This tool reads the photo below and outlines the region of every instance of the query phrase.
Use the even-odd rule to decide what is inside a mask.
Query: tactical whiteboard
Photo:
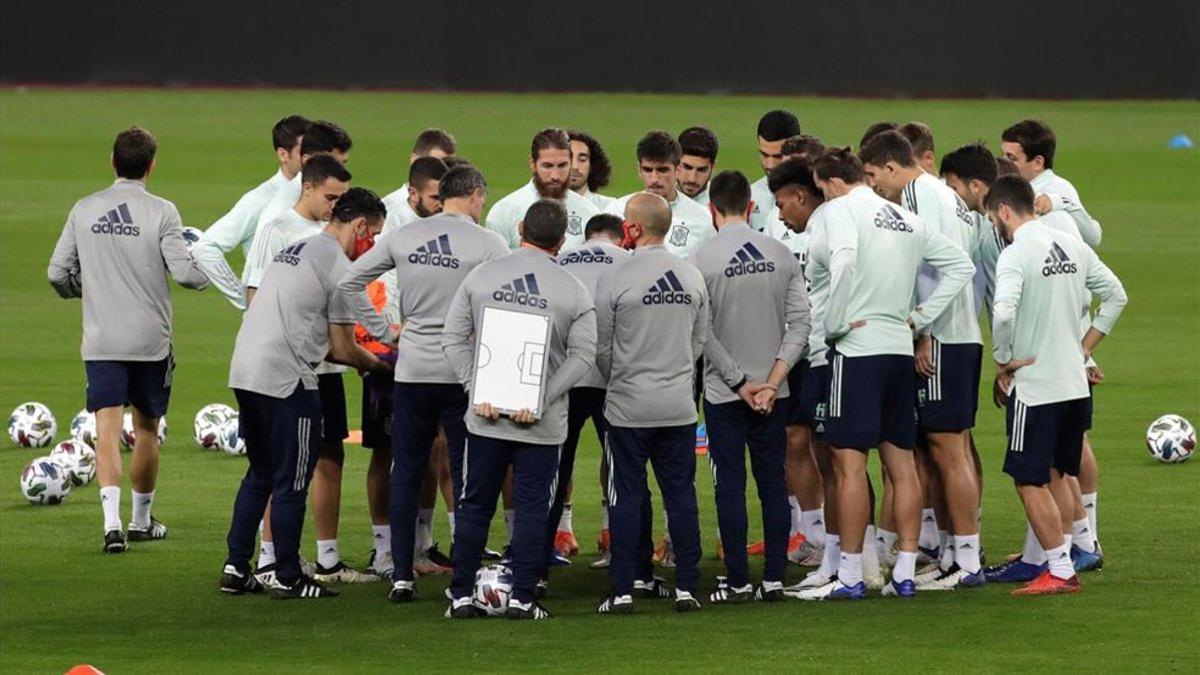
[[[550,339],[551,325],[549,317],[524,311],[484,306],[478,331],[471,405],[490,403],[499,413],[512,414],[527,408],[540,418],[544,399],[545,371],[544,366],[546,349]]]

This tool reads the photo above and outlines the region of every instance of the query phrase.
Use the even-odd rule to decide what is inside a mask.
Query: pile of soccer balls
[[[194,439],[201,448],[220,450],[228,455],[236,456],[245,455],[245,444],[239,433],[238,412],[228,405],[217,403],[213,403],[203,407],[195,416],[194,425]]]
[[[32,504],[47,505],[60,503],[69,495],[72,487],[82,487],[92,482],[96,474],[96,457],[92,446],[95,434],[95,422],[92,416],[89,426],[86,420],[72,421],[72,439],[61,442],[47,455],[34,459],[23,469],[20,479],[22,493]],[[45,447],[52,442],[57,432],[57,422],[48,407],[40,403],[29,402],[19,405],[10,415],[8,427],[9,436],[15,444],[24,447]]]

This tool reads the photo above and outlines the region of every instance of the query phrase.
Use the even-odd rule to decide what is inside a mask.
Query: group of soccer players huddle
[[[1096,535],[1097,467],[1086,436],[1092,418],[1091,388],[1103,378],[1091,355],[1127,302],[1119,281],[1095,254],[1101,233],[1071,184],[1053,172],[1056,137],[1042,121],[1024,119],[1002,132],[1000,158],[979,142],[935,158],[932,131],[924,124],[875,123],[852,152],[803,133],[794,114],[774,109],[759,120],[756,137],[764,176],[752,183],[740,171],[717,171],[719,141],[706,127],[645,134],[636,147],[637,174],[645,189],[617,199],[602,195],[612,168],[601,144],[586,132],[547,127],[531,139],[530,182],[496,202],[483,218],[488,183],[445,130],[426,129],[413,144],[407,183],[385,197],[350,183],[350,135],[334,123],[287,116],[272,129],[278,171],[191,243],[172,204],[146,191],[157,142],[142,128],[121,132],[113,147],[117,183],[75,204],[50,262],[49,280],[62,297],[83,297],[87,408],[96,412],[105,551],[166,537],[168,528],[151,515],[157,467],[157,419],[167,411],[173,365],[167,272],[188,288],[216,285],[244,315],[229,370],[249,463],[234,505],[220,590],[288,598],[335,597],[331,584],[390,580],[389,601],[412,602],[416,575],[451,573],[446,617],[479,616],[471,595],[483,559],[502,559],[513,571],[507,617],[544,620],[550,569],[577,552],[569,501],[577,443],[588,419],[602,444],[603,527],[596,567],[608,567],[611,586],[596,611],[629,614],[635,599],[671,598],[677,611],[699,610],[701,541],[695,485],[697,425],[702,404],[718,518],[717,551],[726,568],[706,602],[862,599],[870,588],[894,596],[1023,581],[1014,596],[1078,592],[1077,572],[1101,568],[1102,554]],[[1013,479],[1030,524],[1023,553],[987,568],[980,545],[982,467],[973,437],[982,364],[981,307],[993,332],[994,402],[1007,410],[1008,445],[1003,471]],[[541,314],[550,326],[541,365],[543,402],[539,409],[506,410],[471,395],[481,328],[489,307]],[[366,572],[343,563],[337,541],[347,416],[343,377],[346,365],[363,374],[362,445],[372,451],[366,488],[375,545]],[[117,442],[123,406],[132,406],[137,433],[132,457],[133,513],[126,533],[119,516],[121,463]],[[747,544],[746,450],[761,506],[763,541]],[[302,561],[299,542],[311,484],[318,559]],[[660,486],[667,536],[656,548],[646,462]],[[448,558],[433,540],[431,520],[441,493],[453,537]],[[509,540],[501,553],[487,548],[490,523],[502,499]],[[798,585],[784,585],[788,561],[815,568]],[[873,485],[865,461],[871,447],[882,454],[882,479]],[[223,256],[241,245],[246,268],[237,276]],[[764,555],[762,578],[752,582],[747,558]],[[655,564],[676,569],[674,590],[654,572]]]

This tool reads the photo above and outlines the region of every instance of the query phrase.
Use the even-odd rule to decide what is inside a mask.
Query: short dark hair
[[[318,120],[313,122],[306,128],[301,145],[301,154],[306,156],[321,152],[331,152],[335,150],[345,153],[351,149],[352,141],[347,132],[339,126],[331,122]]]
[[[774,193],[786,187],[795,187],[807,191],[810,195],[823,199],[823,194],[817,187],[813,177],[814,165],[809,159],[802,157],[796,157],[785,160],[768,174],[768,189]]]
[[[1019,176],[1020,172],[1016,165],[1006,157],[1001,156],[996,157],[997,173],[997,177],[1010,176]]]
[[[719,173],[710,181],[709,194],[710,204],[721,214],[727,216],[734,216],[744,213],[749,206],[751,199],[751,191],[749,181],[740,171],[727,170]]]
[[[711,162],[715,163],[718,155],[719,145],[717,137],[709,128],[694,126],[686,129],[679,134],[677,141],[681,148],[681,154],[705,158]]]
[[[767,112],[760,118],[757,128],[757,136],[769,142],[781,141],[801,133],[799,121],[792,113],[779,109]]]
[[[342,162],[329,153],[322,152],[313,155],[305,162],[301,172],[302,183],[309,183],[313,185],[320,185],[331,178],[344,182],[351,181],[352,175]]]
[[[853,152],[849,146],[841,148],[830,148],[814,162],[814,174],[822,180],[827,181],[833,178],[838,178],[847,183],[857,183],[862,181],[864,177],[864,171],[862,162]]]
[[[305,133],[311,122],[305,117],[298,115],[290,115],[279,120],[273,127],[272,134],[273,148],[290,150]]]
[[[822,154],[825,150],[824,144],[818,139],[805,133],[786,139],[782,146],[782,154],[786,156],[791,155],[799,155],[809,159],[814,159]]]
[[[112,164],[118,177],[128,179],[142,179],[147,175],[154,161],[157,150],[157,143],[155,137],[148,131],[139,127],[132,127],[119,133],[115,138],[112,151]]]
[[[889,162],[895,162],[903,167],[912,167],[916,164],[912,146],[906,138],[897,131],[893,130],[883,132],[872,137],[861,149],[859,155],[863,163],[881,167],[885,166]]]
[[[1019,143],[1028,161],[1039,155],[1043,157],[1045,168],[1052,168],[1056,147],[1056,136],[1049,126],[1040,120],[1032,119],[1025,119],[1005,129],[1002,134],[1002,141]]]
[[[547,149],[557,149],[570,151],[570,138],[568,134],[564,129],[556,127],[549,127],[539,131],[532,137],[530,158],[536,161],[539,156],[541,151]]]
[[[898,130],[910,143],[915,156],[923,155],[926,152],[931,152],[935,150],[933,133],[930,127],[923,122],[913,121],[902,125]]]
[[[408,185],[418,188],[430,180],[440,180],[447,171],[446,163],[442,159],[430,156],[423,156],[415,160],[410,166],[408,177]]]
[[[997,211],[1001,205],[1007,205],[1019,214],[1033,214],[1035,196],[1032,186],[1025,180],[1019,176],[1004,176],[997,179],[990,188],[984,199],[984,208],[988,211]]]
[[[898,129],[899,125],[897,123],[889,121],[880,121],[869,126],[860,139],[858,146],[860,149],[865,146],[868,141],[875,136],[881,133]]]
[[[679,143],[665,131],[650,131],[638,143],[636,147],[636,154],[638,161],[647,160],[659,162],[665,162],[677,166],[681,156],[681,149]]]
[[[450,155],[442,159],[448,170],[458,166],[473,166],[470,160],[460,155]]]
[[[332,220],[343,223],[348,223],[360,217],[365,217],[368,222],[385,219],[387,214],[386,207],[376,193],[366,188],[360,187],[353,187],[341,196],[335,204],[332,213]]]
[[[413,146],[412,153],[420,157],[428,156],[435,149],[439,149],[447,155],[454,155],[456,151],[456,141],[453,135],[439,128],[430,128],[421,132],[417,137]]]
[[[612,165],[606,153],[599,141],[585,131],[579,130],[569,130],[568,135],[571,141],[583,142],[587,147],[590,157],[590,170],[587,182],[589,190],[594,192],[608,185],[611,179]]]
[[[482,173],[475,167],[468,163],[458,165],[447,170],[440,180],[438,194],[440,199],[444,201],[455,198],[470,196],[476,190],[486,190],[487,184]]]
[[[963,181],[978,180],[989,186],[995,182],[998,176],[998,172],[996,158],[982,142],[978,142],[960,147],[942,157],[939,169],[939,173],[943,175],[952,174]]]
[[[523,225],[521,236],[522,240],[543,248],[552,248],[561,242],[566,231],[567,223],[567,214],[565,206],[559,200],[542,198],[533,203],[527,210],[522,221]]]
[[[604,233],[619,239],[623,238],[624,234],[623,227],[623,218],[614,214],[608,213],[600,213],[591,217],[586,224],[584,232],[585,239],[590,239],[597,234]]]

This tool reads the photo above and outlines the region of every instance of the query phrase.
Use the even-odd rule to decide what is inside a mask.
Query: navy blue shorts
[[[829,392],[829,365],[811,366],[808,361],[804,361],[803,377],[798,390],[792,389],[791,398],[798,411],[793,411],[798,422],[789,421],[789,425],[800,424],[809,426],[817,437],[823,437],[826,426],[827,411]]]
[[[916,374],[916,401],[919,427],[924,432],[960,432],[974,427],[978,406],[978,396],[981,370],[982,346],[977,344],[944,344],[934,339],[932,343],[932,352],[935,374],[930,379]]]
[[[787,411],[786,420],[787,426],[810,425],[811,421],[803,408],[802,402],[803,382],[805,373],[810,367],[808,360],[804,359],[795,364],[788,374],[787,381],[789,396],[785,403]]]
[[[1006,417],[1006,428],[1009,440],[1003,470],[1019,484],[1043,485],[1049,482],[1051,468],[1068,475],[1078,476],[1082,451],[1082,439],[1087,427],[1091,397],[1034,406],[1026,405],[1017,399],[1015,387],[1008,398]]]
[[[87,410],[91,412],[110,407],[129,405],[152,417],[161,417],[167,413],[175,364],[172,352],[166,358],[156,361],[128,361],[96,360],[84,362],[87,382]]]
[[[363,377],[363,389],[361,413],[362,445],[366,449],[391,451],[392,394],[394,385],[392,373],[378,373],[370,372]]]
[[[318,389],[323,421],[323,427],[322,440],[328,442],[341,441],[348,437],[349,433],[345,391],[342,374],[338,373],[318,375]]]
[[[915,378],[913,357],[905,355],[880,355],[851,357],[835,352],[831,353],[829,369],[829,394],[824,439],[831,446],[865,451],[886,442],[905,449],[914,449],[916,437],[916,418],[913,391]]]

